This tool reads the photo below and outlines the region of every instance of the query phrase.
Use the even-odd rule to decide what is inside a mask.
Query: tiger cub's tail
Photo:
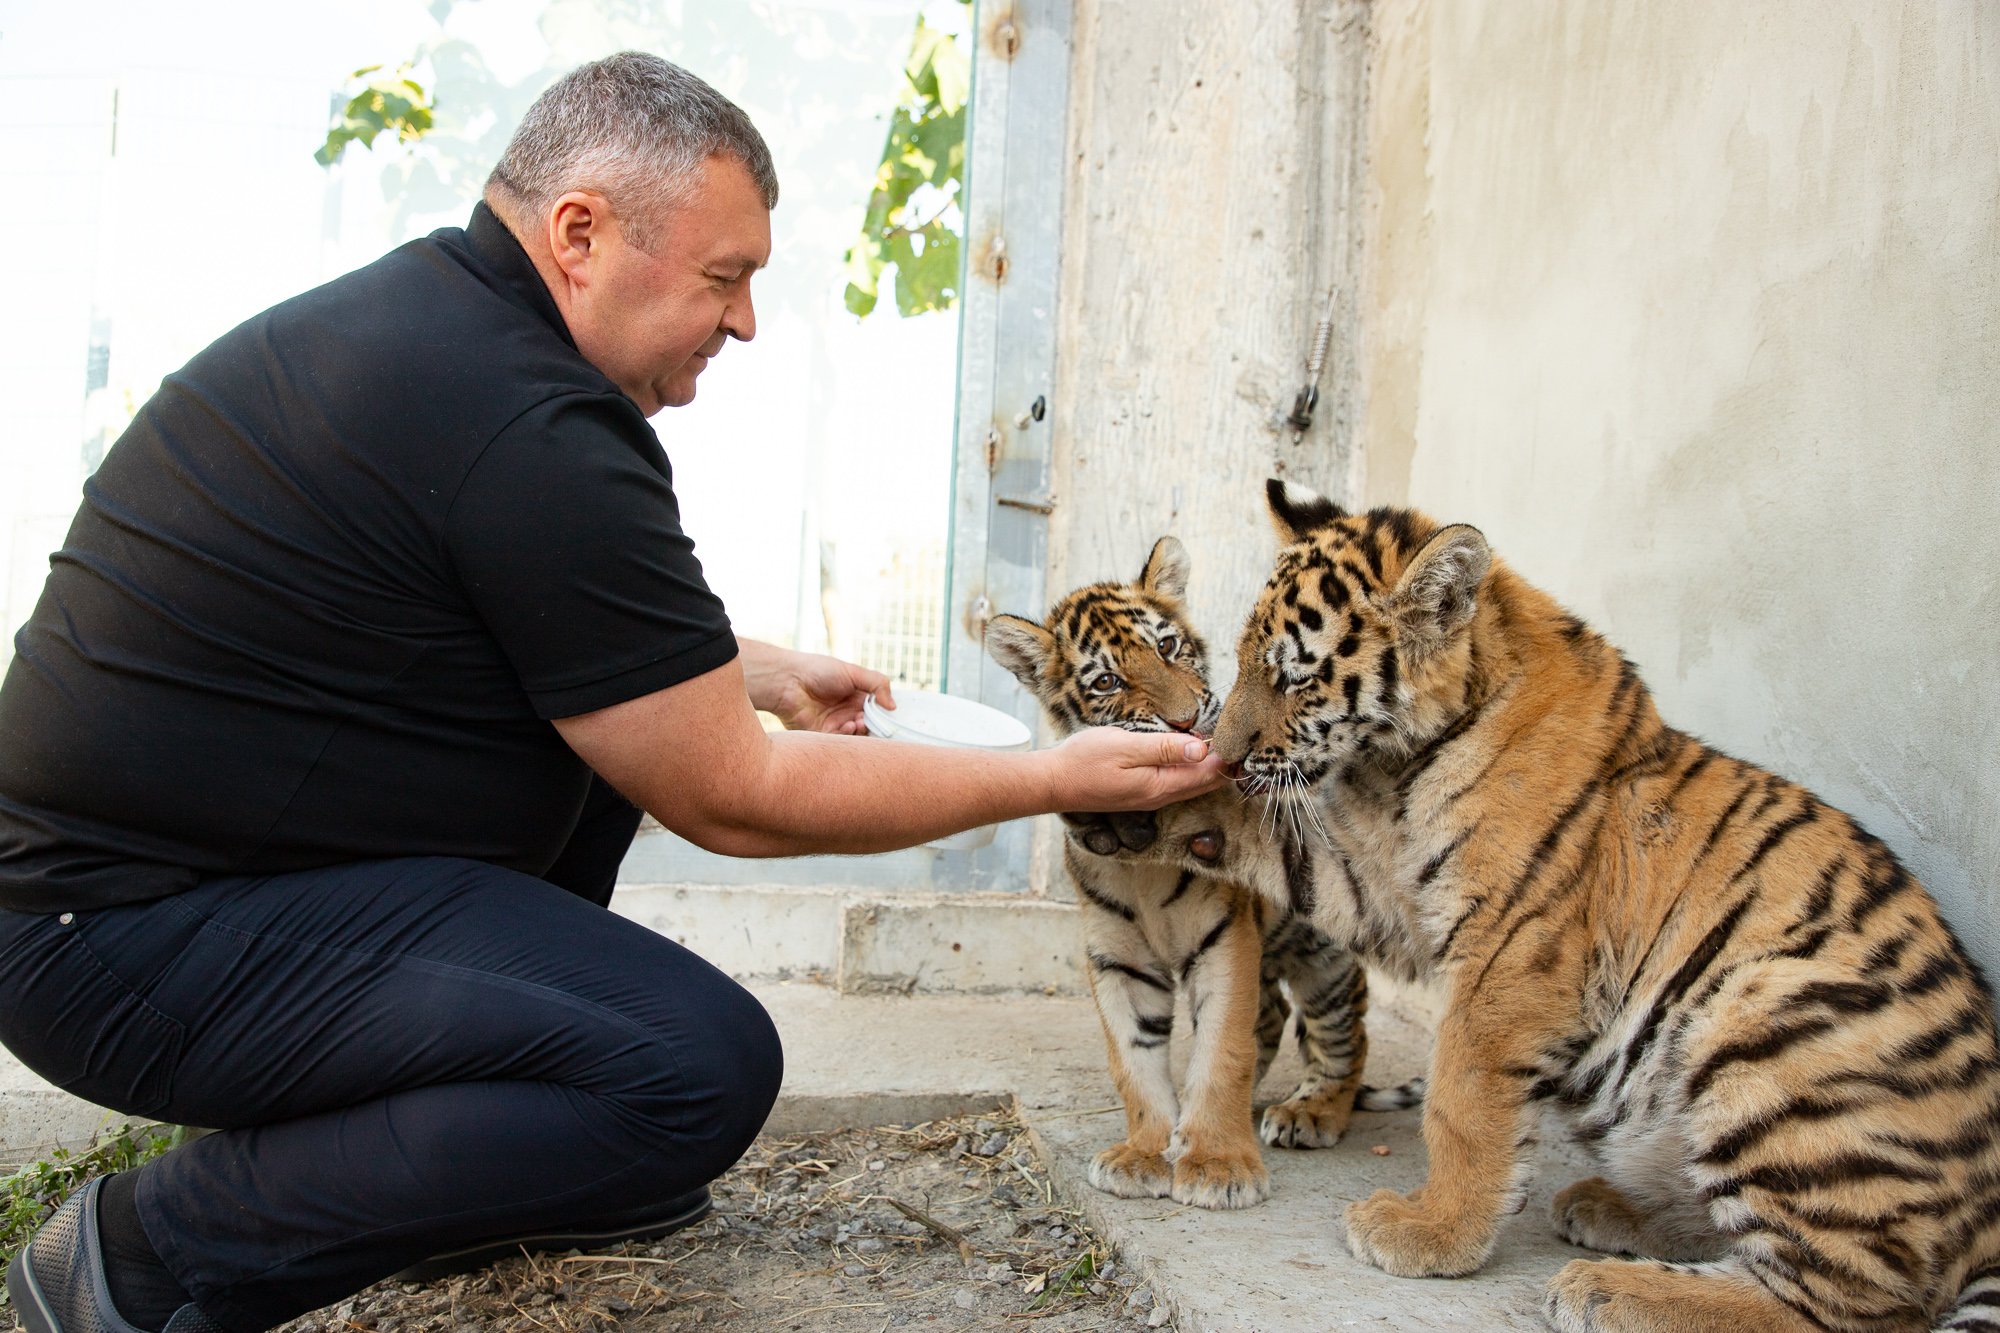
[[[1940,1315],[1933,1333],[2000,1333],[2000,1264],[1987,1268],[1967,1282],[1956,1301]]]
[[[1385,1089],[1363,1086],[1358,1092],[1354,1105],[1354,1110],[1370,1112],[1390,1112],[1406,1110],[1421,1105],[1425,1097],[1426,1081],[1423,1077],[1416,1077],[1397,1087]],[[2000,1333],[2000,1324],[1993,1327],[1993,1333]]]

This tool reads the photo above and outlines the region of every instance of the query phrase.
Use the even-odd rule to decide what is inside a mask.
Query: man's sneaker
[[[428,1258],[393,1275],[397,1282],[430,1282],[478,1269],[498,1261],[528,1252],[604,1249],[629,1242],[658,1239],[699,1222],[712,1210],[710,1191],[702,1187],[639,1214],[626,1214],[571,1228],[561,1228],[489,1240]]]
[[[142,1333],[118,1314],[111,1300],[99,1241],[97,1199],[103,1177],[98,1177],[70,1196],[7,1265],[6,1280],[10,1301],[27,1333]],[[160,1333],[225,1333],[221,1327],[191,1303],[181,1306]]]

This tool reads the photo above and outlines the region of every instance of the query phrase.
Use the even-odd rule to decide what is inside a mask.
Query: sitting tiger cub
[[[2000,1290],[2000,1063],[1989,991],[1929,895],[1880,841],[1800,787],[1666,726],[1629,660],[1494,557],[1479,531],[1394,508],[1353,516],[1313,493],[1273,480],[1267,494],[1283,550],[1239,641],[1240,677],[1222,712],[1214,743],[1253,786],[1309,793],[1326,831],[1313,872],[1317,923],[1373,961],[1434,978],[1446,992],[1425,1116],[1430,1178],[1410,1196],[1381,1191],[1345,1210],[1354,1255],[1402,1277],[1459,1276],[1482,1266],[1501,1220],[1519,1208],[1538,1112],[1552,1110],[1604,1171],[1555,1197],[1555,1229],[1576,1244],[1645,1260],[1571,1261],[1546,1287],[1545,1315],[1566,1333],[1902,1333],[1939,1327],[1988,1329]],[[1267,856],[1232,873],[1282,879],[1286,869]]]
[[[1265,1110],[1264,1142],[1304,1148],[1337,1143],[1361,1092],[1363,1110],[1396,1110],[1418,1103],[1421,1084],[1384,1092],[1359,1087],[1365,1052],[1365,976],[1356,959],[1292,912],[1286,893],[1267,899],[1228,882],[1151,857],[1153,815],[1069,816],[1064,860],[1082,898],[1091,983],[1105,1029],[1111,1070],[1128,1114],[1128,1139],[1098,1156],[1089,1172],[1093,1186],[1124,1197],[1162,1197],[1210,1208],[1246,1208],[1266,1198],[1269,1180],[1251,1129],[1252,1097],[1294,1009],[1306,1075],[1292,1097]],[[988,651],[1037,695],[1053,725],[1065,736],[1087,725],[1112,724],[1138,730],[1211,731],[1219,706],[1207,685],[1205,644],[1189,626],[1182,603],[1190,565],[1179,541],[1161,538],[1136,584],[1098,583],[1075,591],[1051,608],[1045,627],[1020,617],[997,616],[985,632]],[[1177,986],[1186,987],[1196,1026],[1185,1108],[1178,1106],[1167,1051]],[[1222,854],[1212,834],[1194,841],[1196,856]],[[1242,804],[1235,794],[1221,791],[1189,803]]]

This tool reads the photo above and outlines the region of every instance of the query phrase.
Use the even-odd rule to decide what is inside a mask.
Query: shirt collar
[[[469,249],[506,289],[544,319],[573,349],[576,345],[563,317],[539,272],[516,237],[482,199],[474,208],[466,232]]]

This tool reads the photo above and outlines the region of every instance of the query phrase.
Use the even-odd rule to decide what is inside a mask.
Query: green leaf
[[[1027,1307],[1030,1311],[1048,1306],[1068,1297],[1082,1294],[1088,1281],[1096,1275],[1096,1258],[1094,1253],[1086,1252],[1070,1264],[1060,1269],[1053,1269],[1048,1272],[1043,1289],[1033,1302]]]
[[[971,73],[970,61],[953,40],[948,39],[932,49],[932,67],[937,87],[937,100],[942,110],[949,115],[958,113],[969,100]]]
[[[133,1168],[158,1155],[185,1138],[185,1131],[168,1132],[168,1126],[126,1125],[105,1138],[95,1138],[80,1153],[58,1148],[44,1160],[33,1162],[0,1181],[0,1263],[16,1253],[66,1197],[94,1177]]]
[[[368,79],[359,90],[353,92],[330,128],[322,146],[314,154],[314,160],[327,167],[338,161],[348,143],[357,142],[370,149],[377,135],[393,130],[399,143],[413,143],[434,127],[434,104],[424,88],[406,75],[411,65],[405,64],[392,75],[369,79],[384,67],[376,64],[354,71],[347,83]]]
[[[919,16],[910,54],[904,68],[906,79],[919,98],[936,105],[946,114],[954,113],[967,102],[970,86],[970,62],[950,34],[928,27]]]
[[[919,15],[903,70],[905,87],[892,114],[857,242],[847,253],[845,304],[857,317],[866,317],[878,305],[881,273],[892,264],[896,270],[896,305],[902,316],[952,308],[958,299],[963,260],[961,238],[941,217],[910,213],[911,199],[924,184],[949,194],[964,187],[965,137],[971,70],[969,58],[951,34],[929,27]]]
[[[920,255],[914,253],[914,247],[907,239],[897,257],[896,295],[899,313],[904,317],[949,308],[955,303],[961,266],[960,242],[958,235],[934,222],[914,235],[923,237],[924,246]]]
[[[965,130],[965,109],[961,106],[956,112],[931,118],[913,127],[906,159],[914,162],[919,156],[930,164],[923,168],[927,182],[941,188],[950,180],[962,179]]]

